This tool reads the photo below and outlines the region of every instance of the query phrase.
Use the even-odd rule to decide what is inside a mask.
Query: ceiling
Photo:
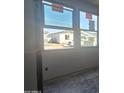
[[[89,3],[94,5],[99,6],[99,0],[83,0]]]

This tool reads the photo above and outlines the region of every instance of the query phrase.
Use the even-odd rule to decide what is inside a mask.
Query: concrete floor
[[[44,92],[42,93],[99,93],[99,70],[97,69],[93,69],[88,71],[82,72],[74,73],[70,75],[66,76],[63,77],[55,80],[51,80],[44,83]]]

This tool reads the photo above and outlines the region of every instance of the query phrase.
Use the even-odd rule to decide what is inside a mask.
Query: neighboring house
[[[44,39],[46,43],[56,43],[66,45],[73,45],[73,31],[60,31],[62,32],[48,33],[44,34]],[[81,45],[84,46],[96,46],[97,44],[97,33],[96,32],[86,31],[81,31]]]
[[[49,43],[57,43],[65,45],[73,45],[73,32],[71,31],[63,31],[59,32],[47,34],[49,35],[46,37],[51,38],[48,42]]]
[[[46,43],[47,44],[51,38],[49,36],[48,38],[49,32],[45,32],[44,35],[44,43]]]
[[[97,32],[86,31],[82,31],[81,34],[81,46],[96,46],[97,44]]]

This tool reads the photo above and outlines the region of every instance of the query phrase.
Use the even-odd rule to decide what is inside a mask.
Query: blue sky
[[[60,26],[67,27],[72,27],[72,12],[70,11],[64,10],[63,13],[54,11],[52,11],[52,7],[50,6],[45,5],[45,24],[50,25]]]
[[[44,5],[45,23],[47,25],[60,26],[64,27],[68,27],[72,28],[72,24],[73,26],[72,21],[72,11],[63,10],[63,13],[60,12],[52,11],[52,7],[47,5]],[[88,31],[89,27],[89,22],[87,18],[86,20],[85,13],[86,12],[80,12],[80,28],[87,29]],[[93,15],[92,18],[93,21],[95,21],[95,30],[97,30],[97,16]],[[53,30],[49,30],[53,32],[54,31],[56,30],[54,28]]]
[[[86,13],[84,12],[80,12],[80,28],[83,29],[89,29],[89,21],[90,20],[86,19]],[[97,30],[97,16],[96,15],[92,15],[92,21],[96,22],[95,23],[95,30]]]

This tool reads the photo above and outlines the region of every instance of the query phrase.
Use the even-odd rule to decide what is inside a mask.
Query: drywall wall
[[[35,34],[35,28],[34,17],[34,13],[33,0],[24,0],[24,87],[25,91],[29,91],[30,89],[30,91],[37,90],[37,83],[36,68],[36,53],[35,49],[36,51]]]
[[[70,73],[74,72],[88,68],[98,66],[99,64],[99,58],[98,60],[99,56],[99,53],[98,48],[81,48],[83,49],[67,50],[60,50],[43,52],[42,55],[43,53],[43,67],[48,67],[48,71],[45,71],[43,68],[43,73],[44,79],[45,80],[57,77],[58,76],[64,75]]]
[[[43,69],[43,79],[46,80],[54,78],[58,76],[60,76],[74,72],[88,68],[94,67],[99,65],[99,48],[97,47],[86,47],[88,48],[84,47],[86,48],[78,48],[70,49],[54,50],[42,51],[42,55]],[[78,2],[80,0],[53,0],[56,1],[63,3],[63,4],[68,2],[68,5],[72,6],[77,7],[82,10],[83,10],[97,14],[98,14],[98,7],[91,5],[88,4],[82,1]],[[48,70],[46,71],[45,72],[45,68],[47,68],[48,66]]]

